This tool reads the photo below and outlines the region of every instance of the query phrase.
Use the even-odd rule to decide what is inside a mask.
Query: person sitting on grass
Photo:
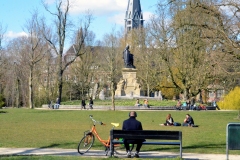
[[[171,118],[171,114],[168,114],[166,118],[166,123],[160,124],[162,126],[173,126],[174,125],[174,121],[172,117]]]
[[[194,121],[192,117],[188,114],[186,114],[186,118],[185,118],[183,123],[182,126],[186,126],[193,127],[194,125]]]
[[[176,106],[176,110],[181,110],[182,108],[182,104],[180,100],[178,100]]]

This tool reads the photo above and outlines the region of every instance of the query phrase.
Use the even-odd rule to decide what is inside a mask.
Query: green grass
[[[83,132],[90,129],[91,123],[89,115],[94,115],[95,119],[107,124],[104,126],[96,125],[100,136],[104,139],[108,138],[111,127],[111,122],[120,123],[128,117],[128,111],[110,111],[80,110],[73,111],[69,110],[42,110],[34,109],[36,110],[28,109],[2,109],[0,113],[1,130],[0,135],[1,142],[0,143],[0,147],[8,147],[19,148],[23,147],[52,148],[59,148],[76,149],[79,142],[83,135]],[[138,115],[137,119],[141,121],[144,129],[153,130],[180,130],[183,134],[183,152],[188,153],[218,153],[225,154],[226,150],[226,127],[229,122],[240,122],[234,118],[238,115],[238,111],[195,111],[191,112],[185,111],[138,111]],[[176,122],[182,122],[186,113],[190,113],[194,119],[195,123],[200,126],[195,128],[187,127],[175,127],[159,126],[159,124],[164,122],[165,118],[168,113],[171,113]],[[180,148],[172,146],[147,146],[142,146],[142,150],[171,151],[178,152]],[[96,140],[93,149],[104,149],[102,145]],[[239,154],[239,151],[231,151],[231,154]]]
[[[3,160],[79,160],[80,158],[77,156],[19,156],[1,157],[0,155],[0,159]],[[99,158],[83,157],[81,156],[81,160],[85,160],[85,159],[89,160],[92,159],[105,160],[107,159],[105,158],[101,158],[97,157]],[[160,160],[182,160],[179,158],[163,158]],[[107,158],[108,160],[112,160],[117,158]],[[153,158],[148,158],[148,160],[155,159]],[[139,160],[143,159],[144,158],[139,158]],[[128,159],[126,158],[120,158],[123,159]],[[145,157],[144,159],[146,159]]]
[[[170,101],[165,100],[163,101],[151,99],[148,99],[150,107],[151,106],[175,106],[177,102],[176,101],[168,100]],[[133,106],[135,105],[136,99],[116,99],[115,101],[115,105],[118,106]],[[112,103],[111,100],[102,100],[96,99],[98,100],[94,100],[94,105],[103,106],[111,106]],[[68,101],[60,103],[63,105],[80,105],[81,103],[81,101],[80,100],[76,100],[74,101]],[[140,103],[143,104],[143,99],[140,99]],[[85,101],[88,102],[88,101],[89,100]]]

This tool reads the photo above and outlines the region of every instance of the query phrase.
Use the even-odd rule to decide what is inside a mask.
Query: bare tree
[[[81,94],[81,97],[85,97],[86,94],[90,93],[90,89],[92,88],[91,84],[93,81],[93,76],[95,71],[94,68],[94,60],[92,51],[90,45],[89,48],[88,52],[77,59],[68,69],[68,75],[66,71],[65,74],[68,78],[65,83],[69,83],[69,93],[71,98],[71,92],[75,93],[76,96],[75,97],[75,98],[80,99],[79,95],[80,97]],[[78,97],[76,97],[77,96],[78,94]]]
[[[34,98],[33,83],[34,75],[33,75],[36,64],[43,59],[45,53],[44,49],[46,49],[47,48],[45,44],[44,45],[43,37],[41,37],[40,30],[38,27],[37,22],[38,18],[38,14],[39,13],[35,12],[32,14],[32,18],[27,21],[25,27],[28,34],[28,46],[26,46],[26,52],[25,56],[27,56],[27,64],[29,67],[29,108],[33,109],[34,107]]]
[[[6,34],[6,28],[4,27],[3,26],[0,22],[0,53],[2,49],[2,44],[4,37],[5,32]]]
[[[135,64],[138,71],[138,78],[141,84],[141,89],[145,91],[146,91],[147,96],[151,96],[150,95],[153,91],[157,90],[157,86],[160,80],[162,71],[162,63],[159,55],[154,52],[154,46],[152,46],[152,42],[153,40],[149,33],[150,28],[147,27],[143,28],[133,29],[131,35],[132,33],[133,45],[134,51],[133,52],[135,56]]]
[[[55,2],[55,7],[56,11],[51,11],[46,4],[43,3],[44,6],[47,12],[51,14],[55,19],[51,25],[46,24],[44,19],[42,20],[40,24],[41,24],[42,32],[45,39],[51,47],[57,56],[57,68],[58,76],[57,80],[58,84],[58,97],[61,103],[62,94],[63,82],[63,73],[68,66],[75,61],[76,58],[84,54],[86,51],[84,48],[84,42],[85,40],[88,36],[88,32],[92,19],[92,17],[90,13],[88,13],[83,22],[77,26],[75,31],[72,29],[73,25],[71,22],[69,15],[70,6],[70,2],[69,0],[63,1],[65,0],[58,0],[56,1]],[[71,38],[76,40],[74,44],[76,45],[76,49],[75,56],[72,60],[67,62],[68,63],[63,63],[63,56],[65,45],[67,41],[68,35],[73,35],[74,38]],[[75,34],[78,33],[80,34]]]
[[[4,84],[3,83],[2,77],[5,72],[4,70],[5,66],[4,63],[5,65],[5,57],[4,50],[2,46],[2,43],[4,39],[5,29],[5,27],[4,29],[1,23],[0,24],[0,69],[1,67],[0,74],[0,99],[1,97],[0,102],[0,108],[4,105],[5,101],[4,103],[4,98],[2,93]]]
[[[20,37],[14,39],[10,41],[6,47],[6,54],[7,54],[5,66],[7,68],[5,71],[4,79],[5,83],[4,94],[6,98],[8,105],[12,105],[13,107],[14,103],[16,107],[25,106],[29,103],[27,101],[28,93],[28,79],[25,77],[29,77],[29,72],[25,72],[28,70],[27,62],[28,62],[26,54],[27,52],[26,47],[27,49],[29,44],[27,38],[28,37]]]
[[[103,45],[104,47],[104,55],[102,55],[104,59],[103,59],[106,64],[107,65],[103,65],[99,66],[106,72],[107,77],[110,82],[110,86],[112,103],[112,110],[115,110],[115,93],[117,81],[119,80],[120,69],[122,66],[121,60],[122,53],[119,49],[120,43],[120,39],[117,33],[114,28],[110,34],[106,34],[104,37]]]

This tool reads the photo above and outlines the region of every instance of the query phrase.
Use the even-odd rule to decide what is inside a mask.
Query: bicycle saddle
[[[119,123],[111,123],[113,126],[118,127],[119,125]]]

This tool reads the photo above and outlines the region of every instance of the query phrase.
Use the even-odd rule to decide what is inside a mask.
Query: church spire
[[[126,33],[131,30],[133,29],[142,27],[143,25],[144,19],[143,21],[143,16],[141,8],[140,0],[129,0],[128,3],[128,5],[125,17],[125,31]]]

